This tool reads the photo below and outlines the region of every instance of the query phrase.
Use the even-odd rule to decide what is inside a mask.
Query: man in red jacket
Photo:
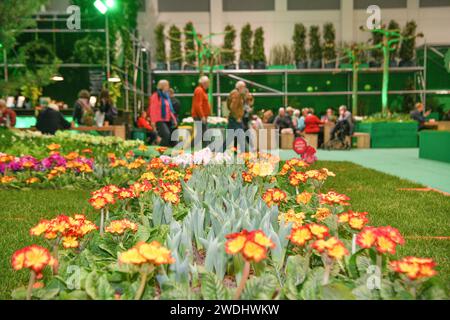
[[[201,121],[201,132],[194,124],[195,136],[195,146],[199,145],[199,141],[201,141],[204,148],[205,144],[202,137],[207,129],[207,120],[211,113],[211,108],[209,103],[207,90],[208,90],[210,82],[208,76],[202,76],[199,80],[199,84],[195,89],[192,101],[192,116],[195,122]]]

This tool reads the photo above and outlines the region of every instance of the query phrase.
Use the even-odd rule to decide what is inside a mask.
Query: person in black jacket
[[[44,134],[54,135],[57,130],[62,130],[71,128],[71,123],[66,120],[63,116],[59,110],[57,105],[50,104],[42,110],[37,117],[36,128]]]
[[[109,125],[113,125],[115,119],[117,115],[117,110],[113,103],[111,98],[110,97],[109,92],[107,89],[103,89],[100,94],[98,104],[100,112],[104,114],[105,115],[104,120],[106,123],[107,121]]]
[[[419,126],[418,125],[418,129],[419,131],[424,129],[425,127],[425,122],[427,121],[426,117],[427,118],[431,112],[431,110],[429,110],[426,112],[424,112],[424,105],[420,102],[415,105],[415,108],[410,114],[411,119],[417,121]]]

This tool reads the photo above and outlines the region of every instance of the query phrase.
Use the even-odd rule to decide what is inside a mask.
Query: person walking
[[[4,127],[9,128],[15,127],[16,123],[16,113],[12,110],[7,107],[6,102],[5,100],[1,99],[0,100],[0,127]]]
[[[166,80],[160,80],[157,85],[157,89],[150,98],[150,101],[148,109],[148,113],[150,117],[151,125],[152,128],[156,128],[158,134],[161,138],[161,145],[168,147],[172,146],[171,135],[171,122],[177,127],[177,121],[173,109],[169,95],[169,82]]]
[[[208,118],[211,113],[211,108],[209,103],[207,91],[211,82],[207,76],[202,76],[199,80],[199,85],[195,88],[192,101],[192,105],[191,114],[194,120],[194,129],[195,133],[194,140],[194,146],[196,147],[200,144],[197,142],[201,141],[202,147],[205,147],[204,134],[207,129],[207,124]],[[196,125],[197,122],[201,122],[200,126]]]

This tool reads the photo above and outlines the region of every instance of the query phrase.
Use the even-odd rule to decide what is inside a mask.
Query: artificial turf
[[[359,211],[368,211],[372,225],[390,225],[399,229],[406,239],[406,244],[398,249],[398,256],[410,255],[434,258],[438,264],[439,275],[446,283],[450,283],[450,240],[417,239],[416,237],[450,237],[450,198],[441,194],[433,192],[401,191],[400,188],[418,188],[423,186],[347,162],[318,161],[315,167],[326,167],[335,172],[337,176],[328,180],[325,185],[328,190],[333,190],[348,195],[351,199],[353,209]],[[31,190],[27,191],[15,190],[0,190],[0,260],[0,299],[9,299],[11,291],[16,287],[26,283],[27,275],[26,271],[14,272],[10,265],[10,258],[14,251],[27,245],[43,242],[30,236],[27,231],[42,218],[50,218],[61,213],[71,214],[85,212],[92,218],[92,212],[87,201],[89,197],[89,190]]]

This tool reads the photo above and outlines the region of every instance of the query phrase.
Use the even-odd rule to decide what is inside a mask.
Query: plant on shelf
[[[76,41],[74,45],[74,53],[73,57],[74,61],[79,63],[94,64],[100,64],[104,62],[105,58],[105,50],[104,45],[101,40],[97,36],[89,35],[85,37]]]
[[[306,46],[306,30],[305,26],[301,23],[296,23],[294,29],[293,41],[294,43],[294,57],[297,68],[302,69],[303,69],[307,68],[308,64],[307,63],[307,54],[305,46]]]
[[[336,64],[336,46],[335,41],[336,37],[336,33],[334,25],[331,23],[326,23],[323,28],[323,32],[324,44],[323,52],[324,62],[325,68],[335,68]]]
[[[273,46],[271,50],[270,57],[270,62],[272,66],[285,66],[290,65],[292,64],[294,60],[293,51],[291,47],[289,45],[285,44],[278,44],[274,46]]]
[[[167,69],[167,65],[166,60],[167,60],[165,43],[165,35],[164,33],[165,25],[161,23],[155,27],[154,31],[156,47],[155,55],[156,63],[156,69],[159,70],[165,70]]]
[[[399,44],[397,43],[395,43],[391,48],[390,53],[390,57],[389,66],[392,67],[397,67],[398,65],[397,59],[398,57],[398,48]],[[387,29],[390,31],[395,31],[400,32],[400,26],[395,20],[391,20],[388,25]]]
[[[260,27],[255,30],[254,36],[253,49],[253,60],[254,68],[257,69],[265,69],[266,67],[266,59],[264,47],[264,31],[262,27]]]
[[[309,34],[309,46],[310,44],[309,52],[310,64],[311,68],[321,68],[322,66],[322,47],[320,39],[321,37],[319,26],[314,25],[310,27]]]
[[[181,68],[182,63],[183,59],[181,45],[182,47],[181,40],[181,33],[180,29],[176,26],[172,25],[169,30],[170,52],[170,69],[173,70],[180,70]]]
[[[234,47],[235,45],[236,31],[233,25],[227,25],[225,28],[224,43],[222,47],[221,59],[221,63],[225,66],[226,69],[234,69],[236,68],[235,61],[235,51]]]
[[[399,54],[401,59],[399,66],[403,67],[407,67],[414,66],[415,62],[414,61],[415,56],[416,38],[416,34],[417,26],[416,22],[412,20],[407,22],[405,27],[403,30],[402,35],[404,39],[401,43]]]
[[[239,69],[250,69],[251,67],[252,55],[252,50],[251,46],[253,33],[251,27],[252,26],[248,23],[242,28],[240,36],[240,54]]]
[[[195,46],[194,35],[193,33],[194,27],[192,22],[189,22],[185,25],[184,29],[185,45],[184,43],[185,57],[186,63],[184,67],[185,70],[193,70],[195,69],[196,59],[196,51]]]

